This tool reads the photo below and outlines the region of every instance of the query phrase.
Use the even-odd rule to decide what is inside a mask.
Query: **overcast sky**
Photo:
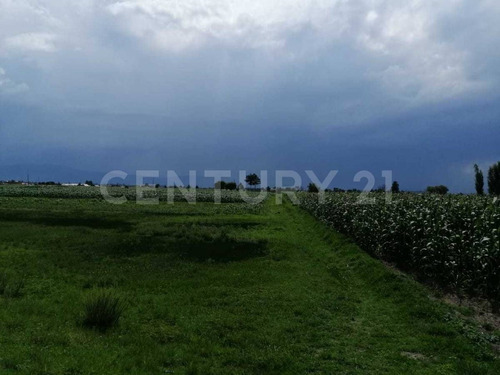
[[[377,175],[390,168],[403,189],[422,189],[431,184],[447,184],[454,191],[473,192],[472,165],[477,162],[484,168],[500,159],[500,2],[496,0],[400,1],[294,0],[206,0],[52,1],[0,0],[0,165],[52,164],[99,172],[157,168],[184,171],[191,169],[313,169],[320,175],[337,168],[342,184],[351,183],[355,172],[365,168]]]

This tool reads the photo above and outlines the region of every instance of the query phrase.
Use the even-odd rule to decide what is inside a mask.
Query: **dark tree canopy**
[[[449,189],[445,186],[443,185],[439,185],[437,186],[428,186],[427,188],[427,192],[430,193],[439,194],[443,195],[447,193]]]
[[[225,189],[228,190],[235,190],[237,189],[237,185],[236,182],[229,182],[225,184]]]
[[[215,189],[230,190],[236,190],[237,188],[237,184],[234,182],[217,181],[215,184]]]
[[[500,195],[500,162],[496,162],[498,163],[492,165],[489,169],[488,174],[488,189],[490,194],[495,195]]]
[[[253,186],[259,185],[261,182],[261,181],[258,175],[254,173],[252,174],[247,175],[245,181],[248,185]]]
[[[311,182],[310,184],[309,182],[308,188],[308,192],[313,193],[318,193],[319,191],[318,187],[316,186],[317,185]]]
[[[391,192],[394,193],[398,193],[400,192],[399,183],[396,181],[395,180],[392,184],[391,188]]]
[[[475,177],[475,185],[476,193],[479,195],[484,195],[484,179],[483,172],[480,170],[478,165],[476,164],[474,165]]]
[[[226,182],[224,181],[217,181],[215,184],[215,189],[225,189],[226,187]]]

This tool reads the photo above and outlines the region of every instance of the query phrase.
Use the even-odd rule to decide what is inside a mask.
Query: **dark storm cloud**
[[[500,139],[496,103],[500,95],[498,88],[500,53],[493,46],[499,34],[500,6],[494,1],[453,1],[441,4],[424,1],[399,2],[387,1],[346,3],[339,1],[301,2],[242,2],[208,1],[204,2],[140,1],[82,1],[75,9],[62,2],[0,1],[0,161],[2,165],[43,162],[90,170],[166,168],[187,169],[221,168],[272,169],[280,168],[329,170],[340,169],[338,184],[351,184],[354,171],[393,169],[396,178],[409,189],[422,189],[427,184],[446,183],[455,190],[471,191],[470,170],[475,161],[485,166],[500,157],[496,145]]]

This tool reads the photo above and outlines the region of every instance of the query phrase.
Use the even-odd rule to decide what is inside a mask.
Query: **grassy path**
[[[455,317],[455,312],[429,298],[425,289],[407,278],[393,273],[361,251],[344,237],[332,232],[300,209],[289,204],[277,206],[269,199],[260,212],[249,213],[244,205],[177,204],[146,207],[129,204],[111,207],[99,201],[34,199],[0,199],[0,271],[14,277],[24,277],[24,294],[17,298],[0,297],[0,374],[27,374],[331,374],[498,374],[500,368],[481,336]],[[79,323],[84,297],[93,289],[107,289],[124,299],[127,307],[118,326],[105,334],[83,328]]]
[[[463,334],[464,329],[451,311],[439,303],[432,302],[424,288],[408,278],[389,271],[382,264],[368,256],[346,238],[329,230],[301,210],[288,204],[281,207],[271,205],[270,210],[280,223],[286,223],[286,235],[279,238],[281,243],[286,243],[288,249],[293,249],[294,263],[306,273],[308,279],[301,282],[311,300],[311,309],[301,323],[313,326],[318,323],[317,337],[311,339],[311,355],[314,359],[315,366],[320,373],[395,373],[415,374],[426,373],[432,374],[449,373],[497,373],[499,368],[496,361],[487,362],[492,359],[476,342],[481,340],[471,334],[467,339]]]

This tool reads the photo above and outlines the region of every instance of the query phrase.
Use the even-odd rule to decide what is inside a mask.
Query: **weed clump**
[[[85,327],[97,329],[101,331],[105,331],[117,325],[124,309],[124,305],[121,299],[115,296],[109,291],[98,291],[100,292],[95,292],[89,295],[85,302],[84,309],[84,315],[83,324]]]

